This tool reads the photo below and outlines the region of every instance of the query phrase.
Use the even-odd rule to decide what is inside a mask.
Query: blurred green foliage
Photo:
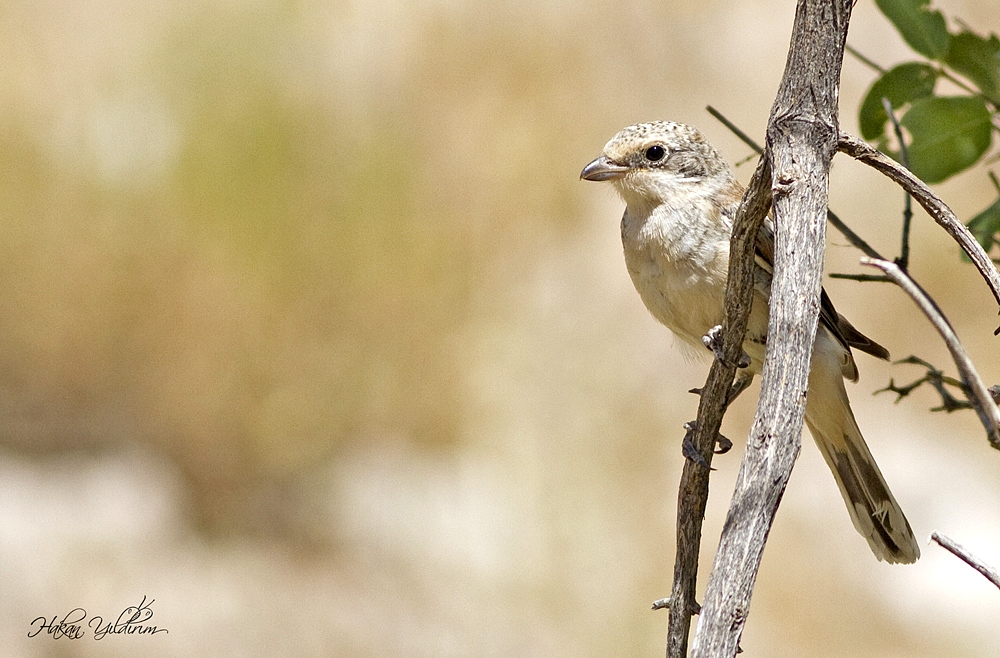
[[[936,59],[948,50],[949,37],[945,19],[940,11],[934,11],[929,8],[930,0],[876,0],[876,4],[883,13],[896,27],[908,45],[917,52],[931,59]]]
[[[902,115],[898,122],[908,131],[908,167],[927,183],[938,183],[982,161],[992,146],[994,132],[1000,131],[1000,95],[1000,40],[994,33],[984,38],[964,25],[959,32],[949,32],[944,14],[930,8],[930,0],[876,0],[877,6],[892,23],[909,46],[926,60],[901,64],[887,71],[883,70],[864,96],[859,111],[859,124],[864,138],[875,141],[878,147],[898,160],[903,159],[899,144],[893,149],[893,128],[881,102],[885,99]],[[987,250],[998,243],[998,224],[992,220],[994,203],[967,224]],[[940,79],[946,79],[964,91],[966,95],[944,95],[936,90]]]
[[[1000,244],[1000,198],[999,198],[984,210],[976,215],[968,224],[969,228],[977,238],[988,254],[996,245]],[[1000,194],[1000,188],[997,193]]]
[[[899,65],[884,73],[872,86],[864,98],[859,113],[859,124],[862,135],[865,139],[873,140],[883,136],[888,118],[881,100],[886,97],[894,108],[901,108],[932,94],[935,86],[937,75],[934,69],[930,65],[918,62],[912,62]]]
[[[967,96],[952,97],[932,96],[914,102],[899,122],[908,130],[911,142],[908,148],[909,167],[928,182],[938,182],[975,164],[990,146],[992,134],[991,114],[981,99]]]

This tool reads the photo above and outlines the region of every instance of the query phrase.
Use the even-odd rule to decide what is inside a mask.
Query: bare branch
[[[763,384],[756,414],[706,593],[691,650],[692,658],[736,655],[766,539],[800,446],[810,359],[816,332],[826,230],[828,171],[837,143],[837,99],[844,44],[853,0],[799,0],[786,68],[769,120],[765,158],[771,165],[776,242]]]
[[[838,145],[839,150],[883,173],[898,184],[918,201],[928,214],[954,238],[970,258],[986,281],[999,305],[1000,303],[1000,273],[973,235],[958,219],[950,208],[919,179],[906,169],[887,156],[858,138],[846,133],[841,133]]]
[[[717,109],[710,105],[705,108],[711,115],[719,121],[759,155],[763,153],[763,148],[754,140],[731,121]]]
[[[836,215],[833,211],[828,209],[827,212],[827,219],[851,244],[868,256],[874,258],[881,258],[881,255]]]
[[[828,276],[834,279],[851,280],[861,282],[891,282],[891,280],[884,276],[880,275],[857,274],[839,273],[832,273]]]
[[[972,362],[951,326],[937,306],[915,282],[895,264],[887,261],[862,257],[861,263],[881,270],[906,292],[917,304],[941,335],[950,351],[967,390],[967,394],[987,432],[988,439],[994,448],[1000,449],[1000,409],[994,401],[989,391],[979,376]]]
[[[862,63],[871,68],[881,75],[886,73],[886,69],[885,69],[856,50],[849,43],[845,47],[846,51],[856,58]]]
[[[986,578],[995,586],[1000,588],[1000,574],[997,570],[986,564],[971,554],[961,545],[946,536],[934,531],[931,536],[931,539],[950,552],[962,560]]]
[[[827,209],[827,217],[829,222],[854,246],[860,250],[866,255],[873,258],[883,258],[880,254],[836,215],[832,210]],[[720,112],[712,106],[707,106],[706,110],[757,153],[761,154],[763,150],[761,146]]]
[[[677,543],[668,627],[667,658],[686,657],[691,618],[699,609],[696,599],[697,574],[703,521],[708,497],[709,471],[723,416],[731,394],[737,364],[743,356],[743,341],[752,300],[755,237],[770,207],[770,171],[767,160],[762,158],[745,192],[735,219],[731,244],[726,302],[727,315],[723,326],[721,354],[713,363],[705,385],[700,391],[698,419],[685,437],[685,449],[694,450],[698,457],[685,459],[679,488],[677,510]]]

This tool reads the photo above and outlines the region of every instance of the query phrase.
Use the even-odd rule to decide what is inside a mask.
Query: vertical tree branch
[[[667,658],[681,658],[686,657],[691,617],[697,612],[696,591],[702,525],[709,492],[709,468],[738,361],[743,352],[742,345],[752,301],[755,238],[770,206],[770,171],[767,161],[762,158],[745,192],[735,219],[731,245],[726,303],[727,314],[723,327],[723,359],[714,361],[701,394],[697,420],[690,435],[691,443],[702,459],[701,463],[691,459],[685,460],[678,493],[677,543],[668,627]]]
[[[761,396],[699,619],[691,653],[692,657],[735,656],[766,539],[800,446],[811,352],[817,328],[825,236],[829,164],[836,149],[838,134],[837,107],[840,69],[853,0],[799,0],[785,72],[771,115],[767,133],[767,154],[770,158],[776,235],[775,264],[772,284],[767,352]]]
[[[851,244],[870,257],[882,259],[881,255],[876,251],[862,238],[841,220],[833,211],[828,209],[827,219]],[[706,110],[758,154],[763,154],[763,149],[755,141],[712,106],[707,106]]]

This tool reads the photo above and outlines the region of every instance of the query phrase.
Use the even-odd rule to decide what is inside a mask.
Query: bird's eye
[[[651,162],[656,162],[662,159],[666,154],[664,147],[660,145],[652,145],[645,150],[645,158]]]

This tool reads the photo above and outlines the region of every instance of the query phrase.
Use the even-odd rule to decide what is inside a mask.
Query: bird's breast
[[[712,327],[722,322],[728,261],[728,238],[721,240],[698,231],[696,225],[679,232],[653,222],[646,222],[639,226],[631,225],[627,216],[623,221],[623,242],[626,264],[633,283],[645,305],[654,317],[686,342],[700,346],[702,336]]]

